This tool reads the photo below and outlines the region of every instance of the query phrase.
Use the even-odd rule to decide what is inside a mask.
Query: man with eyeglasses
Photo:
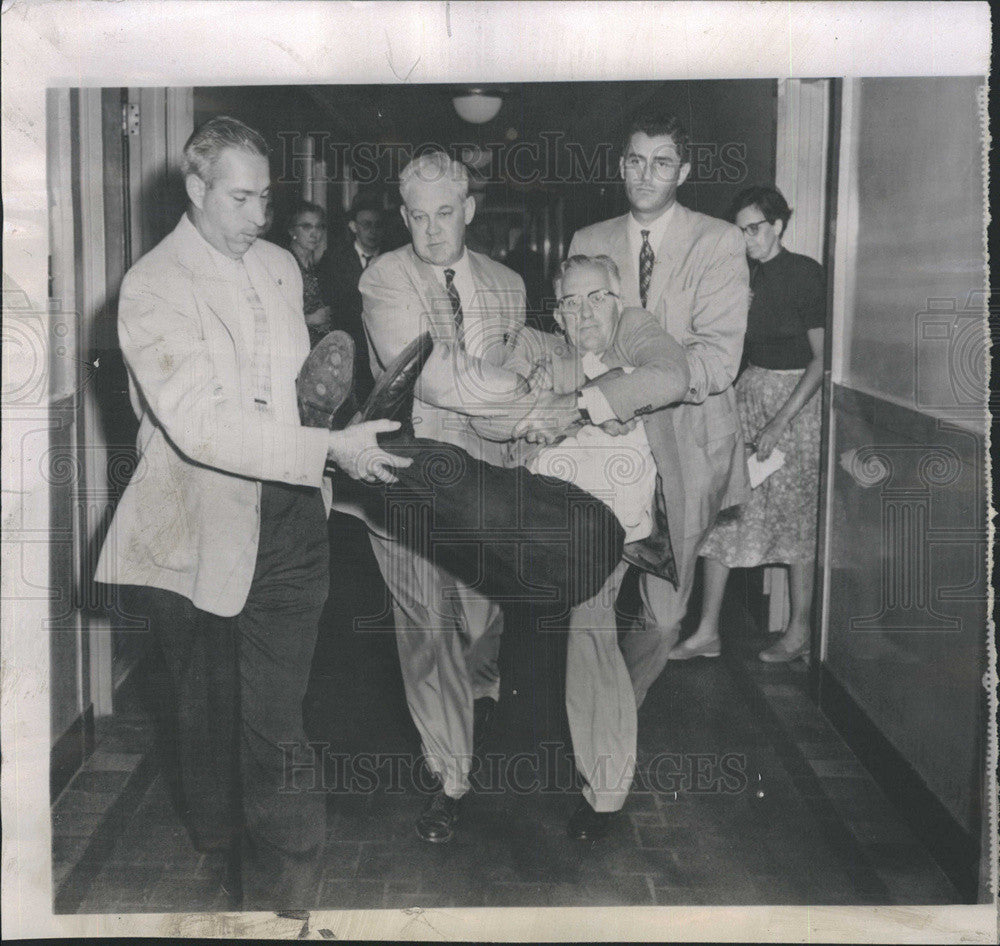
[[[522,460],[531,472],[568,480],[610,505],[625,532],[625,554],[595,596],[571,610],[567,627],[566,704],[576,766],[585,783],[582,796],[568,822],[567,832],[574,840],[593,841],[606,835],[627,797],[633,779],[636,751],[636,705],[629,673],[618,645],[615,602],[630,561],[649,569],[652,560],[637,547],[664,548],[669,559],[670,544],[657,513],[675,487],[678,464],[670,414],[660,409],[681,399],[688,388],[690,376],[683,348],[646,311],[622,307],[619,269],[609,257],[576,255],[564,261],[554,283],[559,303],[555,317],[567,340],[525,329],[518,339],[518,355],[541,367],[532,374],[533,387],[549,396],[511,431],[528,442]],[[665,581],[675,577],[666,561],[651,568]]]
[[[650,573],[642,576],[643,615],[621,642],[639,706],[661,672],[677,640],[693,582],[698,549],[720,509],[741,503],[747,494],[745,459],[733,386],[741,358],[749,301],[748,276],[743,235],[731,224],[687,209],[676,202],[676,190],[689,176],[688,134],[676,117],[650,109],[635,116],[625,136],[620,168],[630,207],[628,214],[581,229],[571,241],[570,254],[608,254],[617,264],[622,276],[622,305],[646,308],[683,348],[689,375],[689,385],[665,412],[679,463],[673,488],[666,491],[667,515],[679,576],[678,588]],[[719,656],[717,651],[689,656]]]

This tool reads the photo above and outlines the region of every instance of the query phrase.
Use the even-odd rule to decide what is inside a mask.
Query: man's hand
[[[620,436],[629,433],[636,428],[639,422],[639,417],[634,417],[627,421],[621,421],[616,418],[609,419],[599,425],[600,429],[611,436]]]
[[[327,332],[332,329],[331,319],[331,315],[329,306],[323,306],[313,312],[305,315],[305,321],[308,327],[315,329],[322,329]]]
[[[575,394],[556,395],[548,392],[539,392],[539,397],[531,412],[516,425],[513,434],[515,439],[523,438],[529,442],[547,444],[558,438],[573,424],[580,419],[576,404]]]
[[[328,462],[336,465],[353,479],[371,483],[378,482],[390,484],[398,481],[392,471],[393,468],[405,468],[411,465],[413,459],[400,457],[387,452],[378,445],[376,435],[383,432],[391,432],[399,429],[401,423],[392,420],[382,419],[351,425],[339,431],[331,431],[328,449]]]
[[[552,391],[554,387],[554,381],[551,357],[545,356],[534,363],[531,371],[526,380],[531,391],[535,392],[548,391]]]

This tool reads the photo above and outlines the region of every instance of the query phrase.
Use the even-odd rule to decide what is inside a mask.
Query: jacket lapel
[[[482,340],[478,353],[479,357],[497,366],[503,366],[506,346],[519,326],[507,314],[511,307],[505,307],[499,297],[499,291],[480,255],[470,250],[467,250],[476,293],[471,310],[478,322],[477,332]]]
[[[420,298],[423,309],[422,315],[430,322],[429,328],[434,338],[451,343],[455,342],[455,327],[449,299],[433,268],[417,256],[411,245],[408,249],[408,254],[412,264],[414,286]]]
[[[176,241],[178,261],[192,273],[195,290],[195,298],[221,322],[231,337],[238,351],[243,351],[247,345],[238,315],[238,288],[232,277],[220,271],[207,247],[206,243],[185,213],[172,234]]]
[[[680,204],[675,204],[663,237],[655,251],[653,270],[647,300],[647,310],[651,312],[655,311],[675,271],[678,261],[678,248],[686,245],[684,238],[686,230],[686,210]]]
[[[622,289],[623,297],[621,301],[623,307],[635,307],[640,306],[639,295],[638,259],[634,258],[629,246],[627,225],[629,220],[627,214],[612,222],[612,227],[607,246],[607,253],[618,265],[622,283]]]

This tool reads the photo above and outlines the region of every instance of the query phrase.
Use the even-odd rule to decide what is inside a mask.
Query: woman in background
[[[303,310],[310,337],[310,347],[314,347],[331,329],[330,320],[330,308],[322,292],[320,274],[317,265],[326,248],[326,237],[327,227],[325,211],[319,205],[302,200],[295,207],[291,216],[288,231],[290,240],[289,248],[298,262],[303,281]]]
[[[731,217],[744,234],[750,265],[751,296],[745,345],[747,365],[735,386],[745,442],[761,462],[778,449],[784,456],[784,465],[755,488],[746,504],[723,513],[699,552],[704,559],[705,589],[701,622],[693,635],[673,648],[670,659],[720,656],[719,613],[730,568],[784,563],[789,569],[790,619],[779,640],[759,654],[765,662],[786,662],[809,656],[818,509],[818,481],[820,442],[820,398],[815,396],[822,382],[826,303],[823,269],[813,259],[784,250],[781,240],[792,212],[783,196],[774,188],[752,187],[738,194],[731,209]]]

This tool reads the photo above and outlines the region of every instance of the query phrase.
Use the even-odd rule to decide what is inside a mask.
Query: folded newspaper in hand
[[[748,458],[747,465],[749,480],[751,488],[756,488],[773,473],[784,465],[785,459],[784,453],[778,449],[774,449],[766,460],[760,461],[756,452]]]

